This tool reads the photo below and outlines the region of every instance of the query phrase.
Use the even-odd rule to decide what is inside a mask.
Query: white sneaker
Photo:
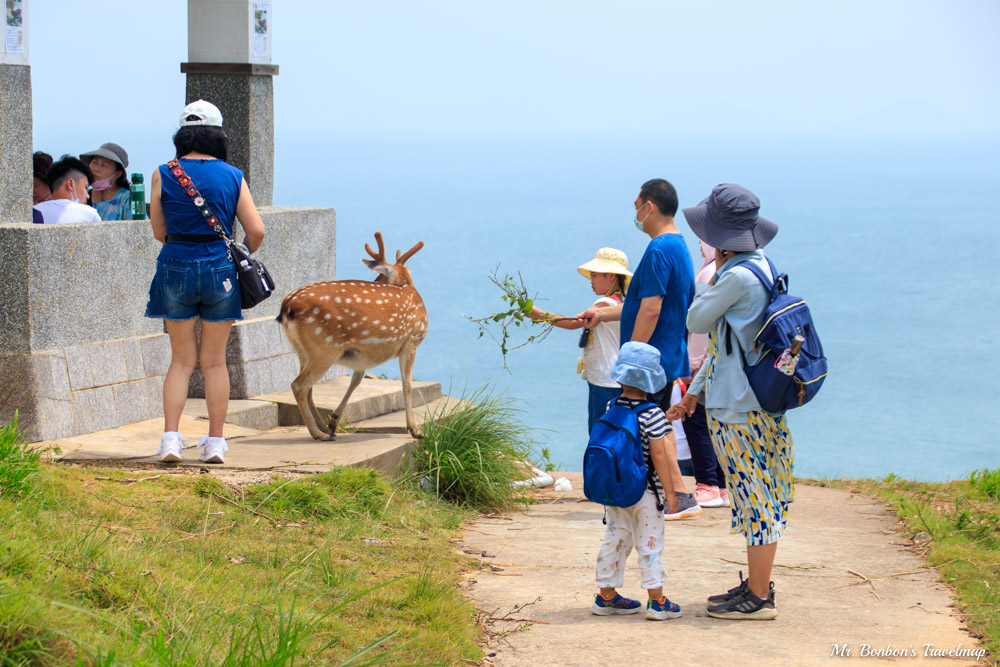
[[[205,436],[199,441],[198,448],[203,448],[199,458],[200,461],[208,463],[224,463],[224,452],[228,450],[228,445],[225,438]]]
[[[165,432],[162,436],[157,451],[160,462],[176,462],[182,460],[182,449],[185,445],[179,432],[176,431],[172,432]]]

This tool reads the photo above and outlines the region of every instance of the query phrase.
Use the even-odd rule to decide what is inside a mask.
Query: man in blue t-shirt
[[[690,375],[687,347],[686,314],[695,294],[693,265],[687,246],[673,219],[679,206],[675,188],[665,179],[654,179],[644,183],[634,203],[636,214],[634,222],[639,229],[650,236],[651,240],[633,276],[622,306],[588,310],[580,315],[588,329],[603,321],[620,320],[621,343],[635,341],[648,343],[660,351],[660,363],[668,380],[666,388],[648,397],[664,410],[669,409],[673,380]],[[679,512],[666,518],[682,518],[700,513],[701,509],[683,487],[675,488],[680,504]]]

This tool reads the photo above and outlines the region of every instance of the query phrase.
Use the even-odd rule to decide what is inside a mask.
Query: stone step
[[[54,460],[67,462],[78,461],[110,460],[154,458],[163,430],[163,418],[155,418],[110,429],[38,443],[36,447],[52,450]],[[179,428],[192,453],[185,452],[185,456],[197,460],[195,448],[201,437],[208,435],[208,420],[185,414],[180,419]],[[226,439],[231,443],[245,437],[260,434],[259,430],[227,424],[225,431]]]
[[[278,407],[275,403],[268,401],[246,399],[242,400],[229,400],[226,423],[259,431],[265,431],[279,426],[278,415]],[[202,398],[188,398],[184,410],[184,414],[198,419],[207,420],[208,414],[206,400]]]
[[[400,410],[391,413],[353,423],[349,426],[358,432],[369,433],[406,433],[405,410]],[[431,401],[420,407],[413,407],[414,418],[419,429],[429,419],[436,421],[449,414],[454,410],[466,404],[464,401],[443,395],[441,398]]]
[[[353,394],[342,416],[342,423],[346,425],[371,419],[404,409],[402,385],[399,380],[384,380],[367,378],[362,381]],[[344,376],[317,383],[313,388],[313,400],[325,422],[339,404],[349,384],[350,377]],[[282,426],[296,426],[304,424],[293,393],[289,390],[252,397],[256,401],[269,401],[277,404],[278,424]],[[441,383],[413,381],[412,386],[412,404],[415,409],[442,397]]]
[[[56,461],[67,463],[97,463],[103,461],[127,462],[152,467],[195,467],[210,470],[288,470],[313,473],[325,472],[336,466],[370,467],[389,475],[397,474],[401,463],[413,445],[413,440],[407,434],[341,433],[334,442],[313,440],[305,427],[281,428],[262,433],[251,432],[227,425],[228,450],[223,464],[207,464],[199,461],[196,445],[201,435],[188,437],[187,433],[195,434],[193,423],[198,419],[185,415],[180,422],[188,444],[183,451],[184,460],[174,463],[160,463],[155,452],[162,426],[162,420],[151,420],[98,433],[53,441],[46,444],[59,446],[63,451],[54,457]]]

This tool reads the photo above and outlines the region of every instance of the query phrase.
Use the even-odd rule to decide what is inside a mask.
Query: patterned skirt
[[[788,507],[794,498],[793,465],[794,459],[793,442],[784,416],[776,419],[765,411],[748,412],[749,424],[726,424],[707,417],[711,439],[718,459],[724,470],[732,508],[731,533],[743,533],[749,546],[765,545],[778,541],[787,520]]]
[[[794,499],[793,465],[794,461],[793,441],[784,415],[776,418],[763,411],[747,412],[748,424],[718,422],[709,415],[707,419],[711,440],[719,462],[724,470],[732,509],[731,532],[744,534],[749,547],[777,543],[787,520],[789,503]],[[713,372],[717,346],[714,331],[710,333],[710,347],[706,371],[710,377]]]

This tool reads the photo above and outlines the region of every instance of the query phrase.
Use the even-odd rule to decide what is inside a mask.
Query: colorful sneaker
[[[682,616],[680,606],[664,597],[660,600],[648,599],[645,615],[646,620],[666,620]]]
[[[719,487],[720,497],[722,501],[722,507],[731,507],[729,495],[727,488],[723,486]]]
[[[205,436],[199,441],[198,448],[203,448],[199,458],[202,462],[211,463],[224,463],[224,452],[228,450],[228,445],[224,437],[213,437]]]
[[[748,588],[740,594],[721,604],[707,607],[707,615],[717,618],[733,620],[772,620],[777,617],[777,613],[774,598],[773,581],[769,586],[769,594],[766,600],[759,598]]]
[[[157,454],[160,462],[176,462],[182,460],[182,449],[185,445],[179,432],[174,431],[172,432],[164,432],[162,436],[157,450]]]
[[[664,510],[664,516],[665,520],[677,520],[696,516],[702,512],[702,508],[695,499],[693,494],[687,493],[675,493],[678,500],[678,509],[675,513],[670,513],[668,508]]]
[[[639,601],[623,597],[622,595],[616,593],[614,597],[609,600],[604,598],[600,593],[598,593],[592,606],[591,610],[593,614],[604,616],[608,615],[631,614],[635,614],[641,609],[641,605]]]
[[[749,588],[748,580],[743,578],[742,571],[739,571],[740,582],[739,586],[730,589],[725,593],[711,596],[707,598],[709,605],[718,605],[727,602],[733,598],[743,594]]]
[[[723,507],[723,501],[721,497],[719,488],[716,486],[711,486],[706,484],[698,483],[696,489],[694,496],[699,505],[703,508]]]

